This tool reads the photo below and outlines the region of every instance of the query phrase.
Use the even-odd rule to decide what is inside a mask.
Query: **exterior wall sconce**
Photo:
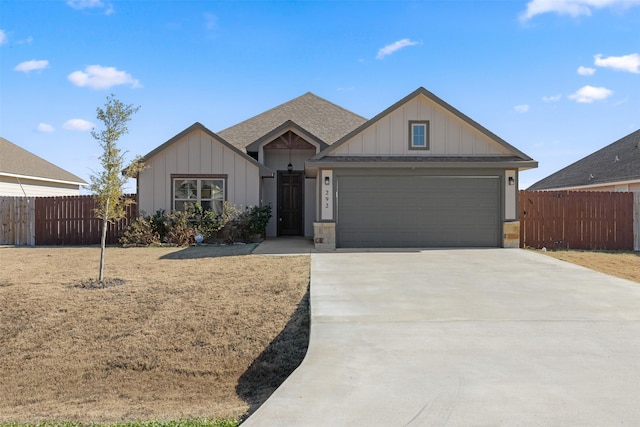
[[[511,186],[515,185],[515,178],[511,176],[509,177],[508,178],[508,185]]]
[[[287,166],[287,170],[290,174],[293,170],[293,167],[292,163],[289,163]]]
[[[325,176],[324,181],[325,185],[330,185],[330,178],[329,176]]]

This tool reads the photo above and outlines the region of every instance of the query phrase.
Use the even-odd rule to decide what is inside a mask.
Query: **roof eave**
[[[533,191],[558,191],[575,190],[579,190],[602,187],[614,186],[619,185],[640,184],[640,178],[635,179],[630,179],[614,181],[599,182],[595,183],[574,185],[569,185],[553,187],[541,188],[533,188],[535,184],[529,187],[528,190]]]
[[[4,172],[0,172],[0,176],[4,176],[14,178],[23,179],[27,179],[46,182],[50,182],[64,184],[72,185],[85,186],[90,185],[83,180],[81,181],[72,181],[43,177],[34,176],[17,174],[8,173]]]
[[[312,159],[304,163],[305,167],[310,169],[317,168],[337,169],[342,168],[379,168],[414,169],[418,168],[425,169],[466,168],[491,169],[517,169],[521,171],[539,167],[537,161],[529,160],[516,161],[512,160],[495,162],[463,161],[457,162],[445,162],[411,161],[407,162],[399,161],[388,161],[384,162],[378,161],[356,161],[316,160]]]

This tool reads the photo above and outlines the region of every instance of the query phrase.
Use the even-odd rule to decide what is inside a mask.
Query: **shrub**
[[[225,202],[222,214],[204,210],[199,203],[192,206],[186,205],[184,211],[167,212],[160,210],[150,216],[141,216],[128,227],[120,240],[121,244],[153,245],[161,243],[187,246],[194,243],[196,234],[202,234],[204,241],[220,240],[230,244],[239,241],[248,242],[253,236],[265,233],[266,226],[271,217],[271,205],[261,207],[251,206],[243,210],[229,202]]]
[[[166,215],[168,231],[166,238],[166,243],[173,244],[180,246],[187,246],[195,242],[196,231],[190,220],[191,212],[187,211],[174,211]]]
[[[261,207],[257,206],[251,206],[246,209],[245,214],[247,219],[247,223],[249,230],[252,235],[262,234],[264,236],[266,232],[266,227],[272,215],[271,211],[272,211],[270,204]]]
[[[140,216],[124,231],[123,235],[120,239],[120,244],[130,244],[149,245],[160,244],[161,242],[159,234],[155,231],[151,219]]]

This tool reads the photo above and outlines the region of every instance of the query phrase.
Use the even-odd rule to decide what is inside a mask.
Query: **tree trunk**
[[[109,207],[109,201],[108,199],[105,208],[105,213],[102,219],[102,228],[101,245],[101,249],[99,271],[99,282],[102,283],[104,276],[103,271],[104,273],[104,262],[106,243],[106,237],[108,221],[108,215],[107,215]]]

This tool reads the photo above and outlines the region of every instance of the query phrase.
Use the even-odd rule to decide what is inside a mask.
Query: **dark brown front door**
[[[303,210],[303,191],[304,177],[302,171],[278,171],[278,235],[303,235],[304,231]]]

